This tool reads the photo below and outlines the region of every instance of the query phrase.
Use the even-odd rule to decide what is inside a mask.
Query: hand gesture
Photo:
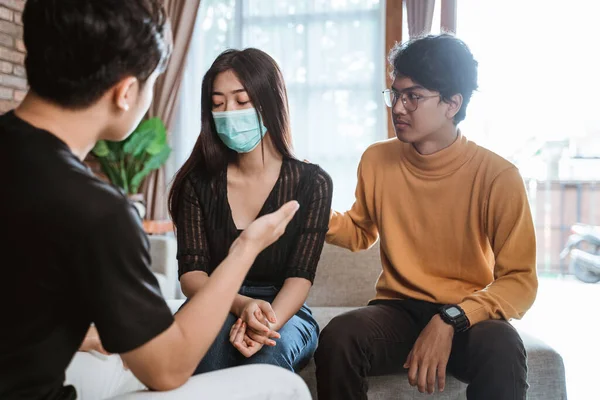
[[[291,201],[282,206],[280,209],[273,213],[262,216],[251,223],[234,242],[231,246],[230,252],[241,243],[249,245],[256,255],[273,243],[285,232],[285,229],[299,208],[298,201]]]

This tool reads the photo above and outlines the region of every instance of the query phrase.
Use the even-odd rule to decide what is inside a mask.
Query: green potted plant
[[[102,171],[112,184],[122,189],[136,204],[142,218],[145,216],[145,207],[143,203],[143,198],[139,192],[143,180],[153,171],[160,168],[167,160],[171,152],[171,148],[167,142],[166,127],[160,118],[156,117],[144,120],[126,140],[119,142],[99,141],[92,151],[99,163]]]

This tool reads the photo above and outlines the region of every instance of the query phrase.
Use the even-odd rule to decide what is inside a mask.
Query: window
[[[458,5],[457,36],[466,41],[479,63],[479,91],[473,96],[463,128],[469,137],[516,163],[526,178],[561,180],[598,180],[600,167],[600,119],[598,115],[600,84],[598,77],[600,61],[592,49],[596,48],[594,28],[600,5],[586,0],[574,0],[568,3],[542,0],[494,2],[483,2],[476,0],[461,0]]]
[[[384,85],[385,59],[383,52],[383,25],[384,6],[380,0],[228,0],[203,0],[199,15],[184,84],[184,90],[190,92],[194,86],[198,92],[202,76],[219,53],[227,48],[256,47],[270,54],[278,63],[284,75],[288,91],[294,146],[298,157],[319,164],[331,175],[334,182],[334,208],[346,209],[353,204],[356,181],[356,170],[361,154],[372,143],[386,138],[386,116],[381,94]],[[185,122],[179,123],[177,144],[186,150],[183,159],[188,155],[199,130],[199,120],[195,130],[184,129]]]

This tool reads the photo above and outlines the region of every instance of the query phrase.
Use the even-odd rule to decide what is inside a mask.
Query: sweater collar
[[[450,174],[456,171],[470,159],[472,158],[476,150],[475,142],[471,142],[459,132],[456,140],[449,146],[435,153],[427,155],[422,155],[409,143],[403,143],[403,151],[404,157],[410,169],[419,174],[431,176],[441,176]]]

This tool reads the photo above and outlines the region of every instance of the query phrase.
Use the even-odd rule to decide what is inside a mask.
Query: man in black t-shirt
[[[0,399],[59,399],[76,398],[72,387],[63,387],[65,370],[81,343],[91,323],[95,324],[106,351],[119,354],[139,380],[154,390],[167,390],[180,386],[189,378],[224,323],[234,297],[257,254],[279,237],[297,209],[298,203],[290,203],[275,213],[255,221],[231,247],[229,255],[211,277],[201,294],[190,299],[188,306],[173,317],[161,296],[156,279],[149,269],[148,242],[135,211],[122,193],[94,177],[82,161],[98,140],[124,140],[148,111],[155,81],[166,65],[170,47],[164,10],[158,0],[28,0],[23,16],[25,44],[27,48],[26,68],[31,90],[17,109],[0,117],[0,220],[4,238],[0,242],[2,288],[0,292]]]

